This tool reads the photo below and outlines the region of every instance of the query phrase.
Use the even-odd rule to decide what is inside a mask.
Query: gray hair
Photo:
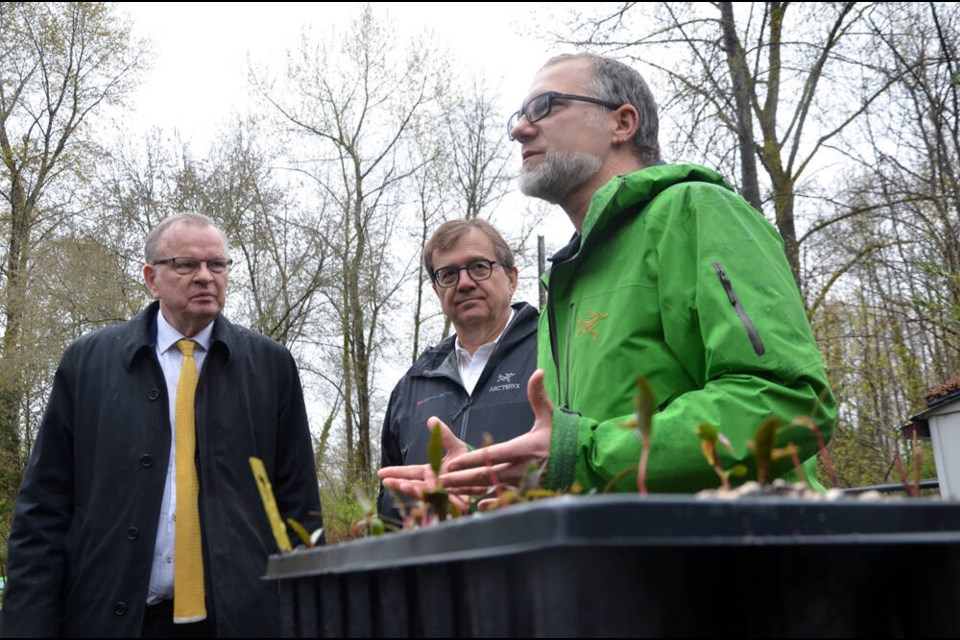
[[[183,211],[166,217],[150,231],[146,238],[144,248],[144,261],[149,264],[158,259],[158,246],[164,232],[173,225],[180,223],[188,225],[209,226],[217,230],[223,242],[225,251],[228,252],[228,242],[225,234],[210,217],[197,212]]]
[[[659,130],[659,122],[657,104],[644,78],[633,68],[615,59],[584,52],[585,53],[561,54],[550,59],[544,64],[544,68],[568,60],[584,59],[593,61],[594,76],[587,84],[597,98],[616,104],[631,104],[638,110],[638,128],[633,140],[634,151],[643,166],[650,166],[661,162],[660,148],[658,140]]]

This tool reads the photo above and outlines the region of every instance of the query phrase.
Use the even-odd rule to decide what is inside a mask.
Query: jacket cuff
[[[575,477],[576,449],[579,433],[579,414],[563,409],[554,411],[552,427],[550,458],[548,462],[545,484],[546,488],[554,490],[565,490],[573,484]]]

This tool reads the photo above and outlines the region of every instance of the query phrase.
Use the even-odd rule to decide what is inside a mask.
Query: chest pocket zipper
[[[730,280],[722,266],[719,262],[713,262],[712,266],[717,274],[730,302],[746,330],[754,350],[758,356],[764,355],[765,349],[756,327],[739,300],[734,290]]]

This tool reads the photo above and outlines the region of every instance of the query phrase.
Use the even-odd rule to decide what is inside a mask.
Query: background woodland
[[[516,195],[517,149],[507,140],[500,100],[483,78],[456,77],[456,61],[424,40],[397,41],[379,9],[359,5],[353,25],[322,41],[305,33],[280,73],[249,64],[250,92],[257,99],[249,116],[225,118],[215,144],[201,151],[163,130],[133,137],[116,123],[125,101],[150,64],[149,47],[132,36],[130,19],[113,3],[0,3],[0,554],[4,553],[12,508],[61,353],[79,335],[135,315],[148,301],[141,277],[143,239],[150,228],[171,212],[187,209],[208,213],[227,231],[234,260],[227,315],[281,342],[297,356],[311,412],[328,537],[336,541],[360,515],[354,488],[375,492],[380,426],[391,385],[422,350],[449,332],[420,265],[420,247],[441,220],[482,216],[504,230],[520,259],[523,298],[537,303],[538,239],[546,225],[569,225],[562,212]],[[916,454],[923,478],[936,477],[931,453],[903,441],[896,429],[923,408],[923,391],[960,373],[960,6],[955,3],[598,3],[530,32],[564,52],[583,48],[622,59],[643,72],[660,103],[663,151],[666,161],[697,162],[721,171],[779,230],[841,407],[836,434],[829,448],[837,474],[822,480],[844,488],[899,481],[897,458],[910,468]]]

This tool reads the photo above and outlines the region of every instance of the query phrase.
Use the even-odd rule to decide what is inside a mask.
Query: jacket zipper
[[[551,353],[555,368],[558,384],[560,379],[560,367],[558,353],[558,345],[556,327],[556,319],[553,301],[552,287],[547,286],[547,312],[549,331],[551,346]]]
[[[570,370],[570,356],[572,336],[574,320],[574,312],[575,304],[571,302],[569,308],[568,322],[566,343],[565,366],[563,409],[569,410],[569,392]]]
[[[519,317],[514,317],[502,336],[502,342],[498,342],[474,387],[474,391],[486,384],[489,378],[489,373],[496,369],[504,359],[505,348],[501,348],[513,334],[513,332],[519,331],[518,327],[521,320]],[[476,398],[475,393],[468,393],[464,404],[455,415],[454,421],[462,415],[463,419],[458,437],[462,440],[466,440],[472,406]]]
[[[547,286],[547,312],[550,335],[551,349],[558,382],[558,392],[562,393],[562,409],[569,412],[569,380],[570,358],[570,342],[572,335],[574,303],[570,302],[570,316],[568,320],[565,369],[567,375],[562,378],[558,352],[557,330],[552,291],[552,287]],[[604,208],[603,215],[624,187],[626,180],[622,177],[615,193],[611,196]],[[581,236],[580,245],[577,256],[583,251],[586,236]],[[558,265],[571,261],[572,257],[562,263],[554,264],[551,273]],[[563,382],[561,391],[559,390],[561,378]]]
[[[466,440],[466,435],[468,430],[468,426],[470,415],[470,406],[472,403],[472,396],[468,401],[461,426],[460,433],[458,436],[461,440]]]
[[[755,352],[759,357],[765,354],[765,348],[754,324],[748,315],[734,291],[733,286],[729,278],[721,264],[715,261],[711,264],[717,274],[730,302],[746,330]]]

